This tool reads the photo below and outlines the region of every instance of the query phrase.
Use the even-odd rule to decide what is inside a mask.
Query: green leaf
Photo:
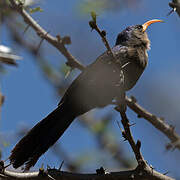
[[[33,8],[29,8],[29,10],[31,14],[37,12],[43,12],[43,9],[39,8],[41,7],[37,7],[35,8],[31,9]]]
[[[96,15],[95,11],[91,11],[91,16],[93,21],[96,22],[97,14]]]

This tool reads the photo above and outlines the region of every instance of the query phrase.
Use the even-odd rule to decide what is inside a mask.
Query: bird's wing
[[[86,68],[72,83],[67,90],[64,96],[59,104],[64,102],[74,105],[72,106],[78,108],[77,112],[80,111],[79,108],[81,109],[81,114],[88,111],[93,108],[98,107],[104,106],[110,103],[117,92],[117,88],[119,93],[121,93],[121,87],[122,89],[121,82],[122,81],[121,70],[122,66],[127,64],[131,58],[129,57],[133,55],[133,51],[130,51],[127,47],[121,46],[114,46],[112,50],[116,58],[114,61],[113,57],[106,52],[99,56],[95,62],[88,66]]]

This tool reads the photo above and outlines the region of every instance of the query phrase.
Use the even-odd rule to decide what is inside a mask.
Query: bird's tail
[[[34,166],[37,161],[41,155],[47,151],[49,147],[53,145],[61,136],[71,123],[75,117],[75,116],[69,108],[62,104],[52,112],[45,118],[37,124],[19,141],[11,152],[9,159],[14,168],[18,168],[19,167],[25,163],[25,171],[30,169],[31,166]]]

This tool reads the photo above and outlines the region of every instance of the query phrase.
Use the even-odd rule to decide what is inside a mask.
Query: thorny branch
[[[40,26],[26,11],[25,9],[24,11],[23,5],[19,3],[19,4],[14,0],[9,0],[11,4],[13,9],[19,12],[24,19],[25,23],[26,23],[34,29],[39,37],[46,40],[52,45],[58,49],[67,59],[68,60],[66,64],[72,68],[77,68],[81,70],[85,69],[84,68],[84,66],[73,57],[70,52],[66,49],[65,44],[69,44],[71,42],[69,37],[67,37],[61,38],[60,35],[57,35],[57,37],[54,37],[51,35]]]
[[[138,163],[138,165],[142,165],[143,163],[145,166],[145,161],[140,151],[141,143],[138,139],[137,143],[136,144],[130,130],[130,126],[129,121],[126,115],[126,112],[121,110],[121,109],[118,105],[115,109],[120,113],[122,119],[121,121],[123,125],[124,129],[124,132],[123,130],[122,134],[125,139],[126,140],[128,141],[135,155],[136,159]]]
[[[139,174],[146,174],[148,171],[152,173],[150,174],[154,174],[154,169],[151,169],[153,168],[149,166],[143,157],[140,150],[141,146],[141,144],[140,140],[137,140],[136,144],[135,141],[133,137],[131,132],[130,127],[129,121],[126,115],[126,111],[122,110],[120,106],[117,106],[115,109],[119,112],[122,119],[121,120],[122,124],[124,128],[124,131],[122,131],[122,134],[125,139],[126,140],[128,141],[135,155],[136,159],[138,163],[138,165],[136,169]],[[134,179],[139,179],[139,177],[134,176]],[[152,177],[149,179],[156,179],[156,177]],[[166,179],[166,177],[161,177],[164,178]],[[169,178],[168,176],[167,178]]]
[[[130,109],[131,109],[136,113],[138,114],[138,117],[141,117],[145,119],[149,122],[156,128],[159,130],[171,140],[171,144],[169,144],[169,147],[178,148],[180,151],[180,137],[175,131],[174,127],[171,125],[167,124],[164,120],[164,119],[158,117],[149,112],[138,104],[136,101],[136,99],[134,97],[130,98],[126,97],[126,102]]]
[[[113,179],[120,180],[148,180],[146,179],[155,180],[174,180],[174,179],[161,174],[154,170],[146,168],[145,172],[140,170],[141,169],[135,168],[137,169],[127,171],[115,172],[110,172],[102,174],[88,174],[72,173],[56,170],[58,169],[49,169],[45,171],[46,170],[41,169],[38,171],[34,172],[22,173],[14,172],[9,170],[3,169],[0,173],[0,178],[5,179],[14,180],[12,179],[17,179],[40,180],[88,180],[115,180]]]

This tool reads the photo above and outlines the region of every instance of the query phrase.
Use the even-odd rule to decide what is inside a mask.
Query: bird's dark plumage
[[[111,103],[115,99],[122,96],[125,92],[133,87],[143,72],[147,64],[147,52],[150,43],[146,33],[143,30],[143,25],[135,25],[127,28],[118,35],[115,46],[112,49],[116,59],[114,59],[106,52],[97,58],[97,60],[86,68],[72,83],[66,92],[59,104],[58,107],[45,118],[32,128],[16,145],[12,151],[9,158],[14,168],[18,168],[25,163],[25,170],[27,170],[36,163],[40,156],[47,151],[49,147],[53,145],[61,136],[74,119],[78,116],[85,113],[94,108],[103,107]]]
[[[180,0],[172,0],[172,2],[169,2],[169,5],[172,9],[173,10],[169,12],[168,15],[169,15],[173,12],[177,12],[177,13],[179,16],[180,18]]]

